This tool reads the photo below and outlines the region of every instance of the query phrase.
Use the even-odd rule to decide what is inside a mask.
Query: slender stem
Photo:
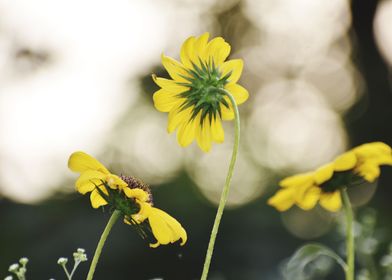
[[[344,190],[341,190],[341,194],[345,211],[346,217],[346,251],[347,259],[346,280],[354,280],[354,274],[355,248],[353,230],[354,223],[353,213],[351,205],[348,194],[346,189],[342,189]]]
[[[80,261],[75,261],[74,266],[72,270],[69,275],[69,280],[71,280],[73,276],[73,275],[75,272],[80,263]]]
[[[62,265],[62,266],[68,280],[70,280],[72,278],[69,273],[67,269],[65,264]]]
[[[213,226],[207,251],[204,264],[201,280],[206,280],[208,275],[211,259],[213,254],[214,246],[220,223],[229,192],[231,179],[233,174],[235,164],[238,152],[240,136],[240,119],[237,105],[232,95],[224,89],[220,90],[229,98],[232,105],[234,111],[235,121],[235,128],[234,143],[232,155],[224,187],[221,196],[220,201]]]
[[[88,275],[86,279],[88,280],[92,280],[95,270],[97,264],[106,240],[113,226],[118,219],[121,215],[121,213],[119,210],[115,210],[111,216],[103,232],[99,241],[89,270]]]

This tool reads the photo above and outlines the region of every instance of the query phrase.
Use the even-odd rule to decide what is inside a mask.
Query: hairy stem
[[[94,273],[99,259],[104,245],[107,238],[113,226],[121,215],[121,213],[119,210],[115,210],[111,216],[103,232],[99,241],[92,261],[90,267],[86,280],[92,280],[93,278]]]
[[[220,90],[229,98],[233,108],[235,117],[235,128],[234,143],[232,155],[224,187],[221,196],[218,208],[213,226],[207,251],[204,264],[202,273],[201,280],[206,280],[208,275],[209,269],[214,248],[215,241],[217,236],[220,223],[223,213],[229,192],[231,180],[233,173],[236,160],[238,152],[240,136],[240,119],[237,105],[233,97],[230,93],[223,89]]]

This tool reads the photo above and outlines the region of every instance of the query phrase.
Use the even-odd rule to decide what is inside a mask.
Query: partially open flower
[[[80,173],[80,176],[76,182],[76,188],[80,193],[85,194],[91,191],[90,198],[93,207],[96,208],[106,205],[110,206],[112,210],[119,210],[124,216],[124,222],[134,226],[142,237],[148,237],[148,232],[152,232],[154,238],[156,242],[149,245],[154,248],[181,240],[181,245],[184,245],[187,239],[186,232],[179,222],[164,211],[154,207],[152,196],[149,186],[145,184],[140,180],[131,176],[119,176],[112,174],[96,159],[83,152],[75,152],[69,158],[68,165],[71,170]]]
[[[392,165],[392,154],[391,147],[384,143],[380,142],[374,142],[359,146],[339,156],[332,162],[324,165],[314,171],[295,175],[284,179],[280,183],[281,189],[272,197],[268,200],[268,204],[275,207],[278,211],[285,211],[290,208],[295,204],[304,210],[310,210],[319,202],[322,207],[329,211],[334,212],[340,210],[342,204],[340,192],[341,188],[352,187],[362,181],[373,182],[380,176],[380,165]]]
[[[177,139],[179,144],[184,147],[189,145],[196,139],[199,146],[205,152],[210,150],[212,142],[221,143],[225,140],[221,121],[234,119],[234,111],[229,99],[225,94],[224,90],[229,92],[234,98],[237,105],[241,104],[247,100],[249,95],[247,90],[237,83],[242,73],[243,62],[240,58],[226,61],[231,49],[230,45],[221,37],[217,37],[208,42],[209,33],[205,33],[198,37],[190,37],[183,43],[180,54],[181,62],[162,54],[162,63],[172,79],[159,78],[153,75],[153,80],[161,89],[155,92],[153,98],[155,106],[159,111],[169,113],[167,130],[170,134],[177,129]]]

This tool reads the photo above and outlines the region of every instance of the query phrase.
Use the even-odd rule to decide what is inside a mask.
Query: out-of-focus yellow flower
[[[131,176],[118,176],[109,172],[98,160],[83,152],[75,152],[69,157],[68,166],[72,171],[80,173],[80,177],[76,181],[76,188],[80,193],[85,194],[91,192],[90,199],[93,207],[97,208],[101,206],[108,205],[113,209],[121,211],[124,215],[124,222],[131,225],[137,226],[140,234],[140,229],[144,233],[143,237],[147,235],[143,229],[144,226],[150,227],[156,242],[149,245],[154,248],[181,240],[181,245],[185,244],[187,240],[187,233],[178,221],[162,210],[153,207],[152,196],[149,187],[140,180]]]
[[[234,112],[229,99],[221,89],[228,91],[234,98],[238,106],[248,99],[248,91],[237,83],[242,73],[243,62],[240,58],[226,61],[231,49],[230,45],[221,37],[217,37],[208,42],[209,33],[205,33],[198,37],[190,37],[183,43],[180,54],[181,62],[162,54],[162,63],[172,79],[159,78],[153,75],[153,80],[161,89],[155,92],[153,98],[155,106],[159,111],[169,113],[168,125],[167,129],[170,134],[177,129],[177,140],[182,147],[186,147],[196,139],[199,146],[205,152],[210,150],[212,142],[219,143],[224,142],[224,133],[221,120],[233,120]]]
[[[365,180],[369,182],[373,182],[380,176],[380,165],[392,165],[392,156],[391,147],[384,143],[380,142],[374,142],[361,145],[339,156],[332,162],[324,165],[314,171],[296,175],[283,179],[280,183],[281,189],[272,197],[268,200],[268,204],[275,207],[278,211],[285,211],[290,208],[295,204],[304,210],[310,210],[319,202],[322,207],[329,211],[334,212],[340,210],[342,204],[340,192],[341,188],[353,186],[359,180]]]

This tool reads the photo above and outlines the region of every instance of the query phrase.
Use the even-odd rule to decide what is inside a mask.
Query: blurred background
[[[250,98],[240,109],[242,125],[240,154],[232,185],[228,207],[223,217],[210,272],[210,279],[223,280],[282,279],[280,268],[300,245],[308,241],[324,242],[339,252],[344,242],[335,225],[340,216],[329,214],[318,207],[308,213],[295,208],[282,214],[266,205],[266,200],[277,190],[277,182],[284,176],[313,169],[353,146],[372,141],[383,141],[392,145],[392,100],[390,67],[392,60],[392,0],[379,1],[317,0],[159,0],[155,1],[109,0],[92,1],[0,0],[0,277],[6,277],[9,265],[23,256],[29,257],[28,279],[66,279],[56,262],[59,257],[70,257],[77,247],[85,248],[90,259],[109,216],[108,210],[95,210],[90,207],[88,197],[77,194],[74,189],[75,176],[67,168],[67,159],[73,151],[82,150],[96,157],[114,173],[137,176],[153,187],[155,205],[176,217],[188,231],[189,239],[184,248],[176,245],[150,249],[131,227],[118,222],[110,236],[97,269],[95,279],[197,279],[200,275],[209,236],[232,148],[232,123],[225,123],[226,140],[224,144],[214,146],[209,154],[202,153],[194,144],[185,149],[178,147],[175,136],[166,133],[167,115],[155,111],[151,97],[158,87],[151,81],[151,74],[166,75],[160,63],[161,52],[178,59],[181,44],[187,37],[208,31],[214,36],[223,36],[232,46],[231,58],[243,58],[245,65],[240,83],[250,91]],[[377,184],[362,187],[351,194],[355,206],[373,207],[385,238],[379,238],[380,256],[391,232],[392,169],[385,168]],[[343,279],[343,274],[335,265],[326,279]],[[74,279],[84,279],[89,265],[83,262]]]

